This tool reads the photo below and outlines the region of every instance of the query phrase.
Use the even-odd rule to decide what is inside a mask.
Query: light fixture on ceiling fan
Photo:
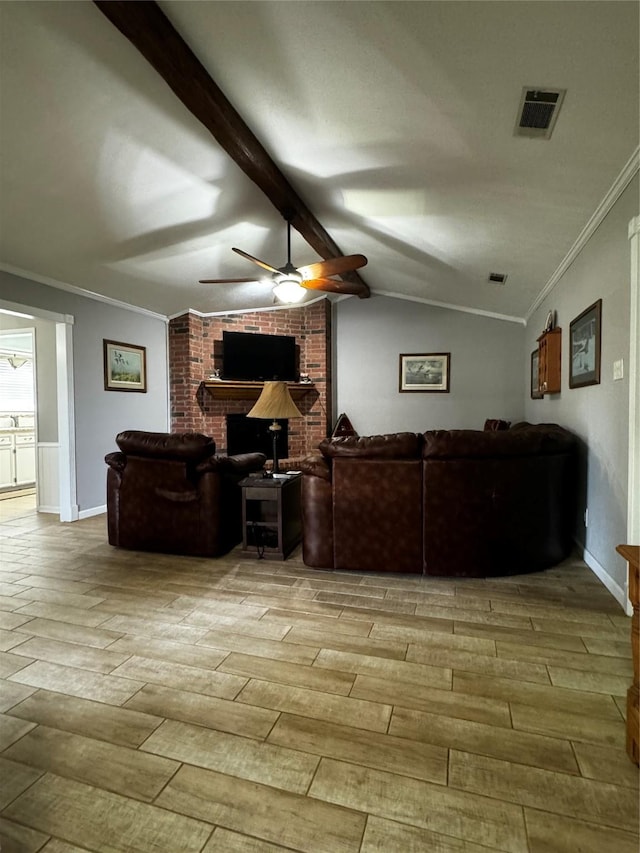
[[[360,254],[341,256],[296,268],[291,262],[291,216],[287,216],[287,262],[283,267],[277,268],[237,248],[231,250],[271,273],[274,296],[280,301],[287,304],[293,304],[301,301],[307,290],[317,290],[334,293],[360,295],[362,287],[331,277],[359,269],[367,264],[367,258]],[[247,283],[257,281],[254,278],[200,280],[201,284]]]
[[[289,276],[283,276],[273,288],[272,291],[275,297],[283,303],[292,304],[300,302],[305,296],[307,291],[301,285],[297,278]]]

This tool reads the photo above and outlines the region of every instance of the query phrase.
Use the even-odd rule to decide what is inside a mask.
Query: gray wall
[[[587,563],[592,556],[620,587],[625,588],[626,564],[615,552],[616,545],[626,541],[628,484],[629,350],[630,285],[630,250],[627,234],[629,221],[638,214],[638,180],[636,176],[573,263],[531,318],[526,331],[527,355],[534,349],[549,309],[557,313],[557,325],[562,328],[562,392],[539,400],[528,400],[526,406],[527,419],[534,422],[551,421],[560,423],[579,435],[581,447],[580,474],[580,502],[576,527],[578,543],[588,551]],[[598,299],[602,300],[601,384],[569,390],[570,322]],[[625,379],[613,382],[613,361],[624,359]],[[589,526],[584,528],[584,510],[589,507]]]
[[[362,435],[406,431],[421,432],[428,429],[455,428],[482,429],[486,418],[503,418],[513,422],[524,419],[524,392],[521,366],[524,356],[525,327],[514,323],[393,298],[373,295],[369,300],[349,299],[334,304],[334,355],[336,399],[335,414],[346,413],[357,431]],[[451,352],[450,393],[399,393],[399,353],[425,353]]]
[[[35,330],[35,353],[36,371],[37,405],[37,438],[39,442],[58,442],[57,410],[56,346],[55,323],[45,320],[20,318],[0,313],[0,330],[31,328]]]
[[[77,499],[80,511],[105,505],[106,469],[103,456],[116,448],[114,435],[125,429],[168,431],[168,382],[166,324],[163,319],[132,311],[0,271],[0,298],[29,307],[73,315],[73,357],[77,482]],[[103,371],[103,342],[104,338],[145,346],[147,350],[148,393],[110,392],[104,390]]]

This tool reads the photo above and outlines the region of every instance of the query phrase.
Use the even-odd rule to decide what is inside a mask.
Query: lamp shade
[[[303,416],[292,399],[286,383],[282,381],[267,381],[256,403],[248,413],[246,417],[266,419],[277,419]]]

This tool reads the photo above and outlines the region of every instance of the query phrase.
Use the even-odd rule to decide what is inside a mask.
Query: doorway
[[[32,501],[23,501],[24,505],[33,504],[35,509],[36,481],[36,445],[37,401],[35,359],[35,329],[18,326],[12,328],[0,328],[0,500],[32,496]]]
[[[34,480],[37,484],[37,508],[40,512],[58,514],[60,521],[75,521],[78,517],[76,494],[74,408],[72,358],[72,342],[73,316],[55,313],[47,310],[10,302],[0,299],[0,330],[35,329],[34,349],[36,413],[34,417],[35,457]]]

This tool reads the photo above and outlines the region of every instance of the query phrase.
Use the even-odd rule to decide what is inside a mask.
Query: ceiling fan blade
[[[254,277],[252,278],[221,279],[199,280],[199,284],[217,284],[246,283],[255,282],[258,280]]]
[[[304,280],[300,283],[302,287],[309,289],[342,294],[359,295],[363,289],[361,285],[355,284],[334,279],[324,278],[316,278],[309,280]]]
[[[254,257],[240,249],[236,248],[232,248],[232,252],[233,251],[248,260],[256,264],[269,272],[276,273],[280,271],[269,264]]]
[[[357,269],[367,264],[367,259],[364,255],[358,254],[353,255],[342,256],[296,268],[305,281],[339,274]]]

